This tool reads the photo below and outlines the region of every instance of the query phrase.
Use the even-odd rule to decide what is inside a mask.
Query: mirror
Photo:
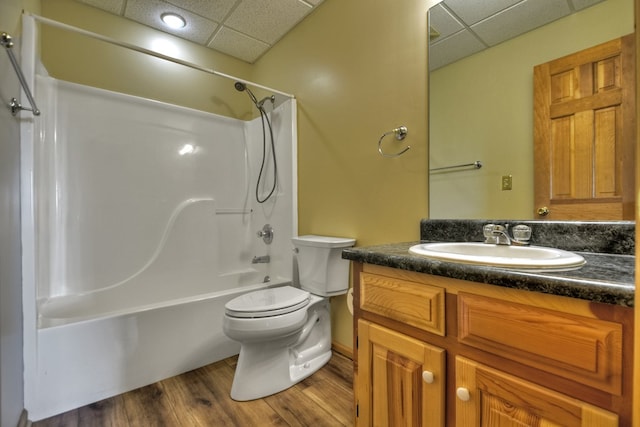
[[[429,202],[430,218],[482,219],[487,218],[522,219],[539,219],[533,217],[533,66],[552,60],[634,32],[634,0],[591,0],[577,1],[542,0],[475,2],[460,0],[445,0],[429,9],[431,40],[429,47],[429,164]],[[472,166],[448,168],[452,166],[472,164],[479,160],[483,166],[478,169]],[[511,190],[502,190],[503,181],[511,181]],[[482,17],[492,13],[497,13],[491,19]]]

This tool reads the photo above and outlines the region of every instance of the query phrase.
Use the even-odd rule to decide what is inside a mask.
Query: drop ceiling
[[[430,9],[430,22],[431,38],[429,54],[430,70],[434,70],[498,44],[551,22],[601,2],[602,0],[445,0]]]
[[[287,33],[321,4],[325,0],[146,0],[77,0],[83,3],[191,41],[250,63],[254,62],[273,46]],[[188,24],[180,29],[168,29],[160,19],[161,14],[172,12],[184,17]]]

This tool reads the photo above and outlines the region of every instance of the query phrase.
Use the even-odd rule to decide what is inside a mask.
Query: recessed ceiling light
[[[186,20],[181,16],[177,14],[173,13],[163,13],[161,16],[161,20],[169,27],[173,29],[177,29],[182,28],[186,26]]]

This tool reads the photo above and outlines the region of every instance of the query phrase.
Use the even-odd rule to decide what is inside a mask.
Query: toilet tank
[[[292,242],[296,249],[300,284],[301,288],[319,296],[329,296],[345,294],[349,286],[349,261],[341,258],[341,253],[344,248],[352,247],[355,243],[355,239],[312,235],[292,237]]]

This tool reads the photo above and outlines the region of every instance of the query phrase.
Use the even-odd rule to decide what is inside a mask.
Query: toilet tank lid
[[[295,246],[306,246],[321,247],[334,248],[351,247],[355,244],[356,240],[351,238],[339,237],[335,237],[312,235],[304,235],[302,236],[297,236],[292,238],[292,241]]]

